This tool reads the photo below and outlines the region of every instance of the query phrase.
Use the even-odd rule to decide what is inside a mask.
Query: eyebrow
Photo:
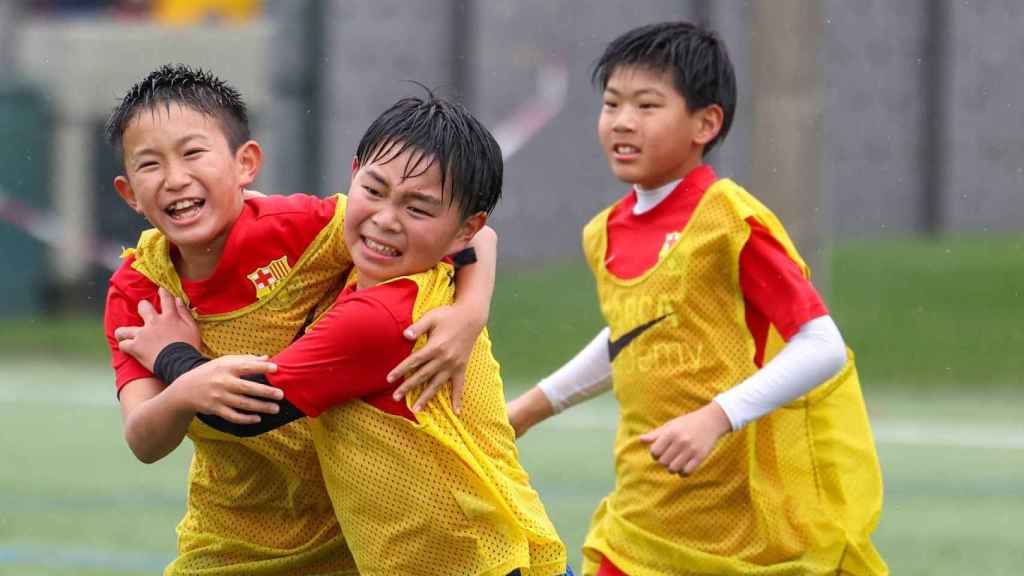
[[[389,181],[382,175],[371,167],[368,167],[365,171],[368,176],[375,180],[380,184],[386,187],[390,187],[391,185]]]
[[[435,196],[426,194],[425,193],[413,191],[405,194],[413,200],[421,201],[432,205],[437,206],[441,205],[441,200]]]
[[[193,139],[205,139],[202,134],[194,133],[196,134],[188,134],[176,140],[173,144],[175,148],[179,147]],[[131,151],[133,159],[148,154],[157,154],[156,150],[152,148],[147,147]]]
[[[632,93],[632,96],[635,97],[649,95],[664,96],[663,92],[657,89],[653,88],[642,88]],[[615,96],[622,96],[622,93],[614,88],[610,87],[606,87],[605,91]]]

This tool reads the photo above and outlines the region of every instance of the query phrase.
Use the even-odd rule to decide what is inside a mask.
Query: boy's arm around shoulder
[[[421,384],[428,383],[418,397],[413,409],[418,412],[450,379],[452,383],[452,408],[459,413],[469,359],[476,342],[487,323],[495,284],[497,240],[496,231],[485,225],[468,244],[476,253],[476,262],[456,270],[456,299],[454,305],[432,309],[403,333],[407,339],[414,341],[425,332],[429,334],[427,344],[404,360],[388,374],[388,381],[396,382],[405,374],[406,380],[395,390],[394,397],[397,401]]]

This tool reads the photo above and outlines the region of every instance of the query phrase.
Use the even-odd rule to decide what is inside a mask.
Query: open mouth
[[[612,144],[612,151],[615,156],[620,159],[629,159],[637,157],[640,153],[640,149],[634,145],[618,143],[620,144]]]
[[[400,256],[401,252],[395,248],[367,237],[363,236],[362,238],[365,246],[371,251],[382,256],[392,258]]]
[[[193,198],[175,201],[164,209],[165,213],[174,221],[182,221],[187,220],[197,215],[205,204],[205,200]]]

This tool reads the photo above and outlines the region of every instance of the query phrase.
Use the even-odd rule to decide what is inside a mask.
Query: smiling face
[[[139,110],[125,128],[122,141],[125,174],[114,179],[115,188],[128,204],[162,232],[180,251],[186,261],[192,255],[218,258],[231,226],[240,214],[243,203],[243,189],[254,180],[261,162],[259,145],[250,140],[232,152],[219,122],[213,117],[175,103]]]
[[[603,104],[598,125],[598,135],[612,171],[621,181],[651,189],[682,178],[702,162],[703,148],[718,132],[721,127],[722,112],[720,106],[712,105],[697,111],[690,111],[684,98],[675,88],[670,74],[655,72],[642,67],[622,66],[613,71],[609,78],[603,94]]]
[[[448,198],[442,193],[440,168],[435,161],[426,171],[414,170],[423,173],[404,178],[405,168],[418,152],[409,149],[391,158],[370,162],[363,167],[353,160],[351,185],[348,196],[344,230],[345,240],[358,273],[358,288],[366,288],[397,277],[423,272],[431,268],[445,256],[462,249],[485,222],[487,216],[481,212],[464,219],[459,215],[459,206],[448,202]]]

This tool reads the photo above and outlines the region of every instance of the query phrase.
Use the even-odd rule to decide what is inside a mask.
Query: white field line
[[[883,418],[873,421],[872,426],[877,444],[893,445],[1024,450],[1024,424],[965,424],[954,421]],[[0,384],[0,405],[9,404],[63,407],[88,407],[113,408],[117,406],[112,380],[109,387],[61,385],[35,385],[28,387],[17,387],[4,383]],[[616,417],[612,403],[595,402],[593,407],[585,405],[566,411],[541,425],[554,430],[600,431],[613,432],[616,425]]]

